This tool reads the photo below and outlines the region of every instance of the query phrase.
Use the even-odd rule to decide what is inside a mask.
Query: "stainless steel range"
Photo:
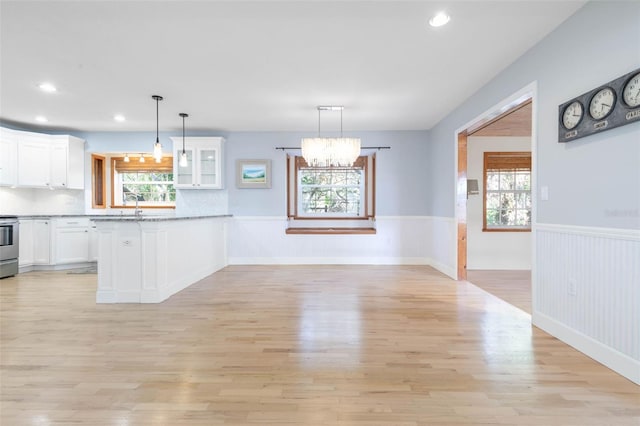
[[[18,274],[19,237],[19,224],[17,216],[0,216],[0,278],[4,278]]]

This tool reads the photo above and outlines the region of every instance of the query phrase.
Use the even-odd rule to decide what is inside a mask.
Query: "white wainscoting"
[[[428,260],[427,248],[429,239],[429,218],[422,216],[378,217],[375,223],[377,231],[375,235],[285,235],[288,222],[286,217],[235,217],[229,221],[229,264],[427,264]]]
[[[415,216],[388,216],[376,217],[376,235],[285,235],[288,222],[286,217],[244,217],[234,216],[229,222],[228,233],[229,237],[228,250],[230,264],[400,264],[429,265],[455,279],[455,219],[443,217]]]
[[[543,224],[538,224],[535,229],[537,242],[536,259],[537,266],[533,297],[533,324],[546,331],[634,382],[640,384],[640,231]]]
[[[428,264],[455,280],[457,279],[457,235],[456,231],[457,223],[456,218],[450,217],[429,217],[428,239],[428,255],[429,257]]]

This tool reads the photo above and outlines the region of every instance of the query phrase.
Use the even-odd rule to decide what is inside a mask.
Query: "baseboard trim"
[[[605,345],[584,334],[569,327],[538,311],[534,311],[532,318],[532,324],[548,333],[593,359],[640,386],[640,362]]]
[[[435,259],[427,259],[427,264],[442,273],[455,280],[457,280],[457,272],[456,268],[434,260]]]
[[[29,265],[19,266],[19,273],[23,273],[35,271],[57,271],[75,269],[88,268],[96,266],[97,262],[86,262],[69,264],[49,265]]]
[[[327,257],[323,258],[301,257],[284,257],[280,258],[264,257],[251,258],[247,257],[231,257],[227,260],[229,265],[290,265],[341,264],[345,265],[349,264],[356,265],[428,265],[428,259],[424,258],[411,257],[407,258],[385,257],[376,258],[366,257]]]

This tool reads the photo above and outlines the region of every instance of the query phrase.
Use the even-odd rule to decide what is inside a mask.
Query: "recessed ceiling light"
[[[438,27],[442,26],[446,24],[450,21],[450,16],[446,13],[443,11],[437,13],[429,20],[429,24],[433,27]]]
[[[113,116],[114,120],[118,122],[122,122],[126,121],[125,115],[117,114]]]
[[[39,87],[42,91],[50,93],[53,93],[57,91],[57,89],[53,84],[46,82],[39,84]]]
[[[36,116],[35,119],[37,122],[44,123],[48,122],[48,119],[46,117],[42,116]]]

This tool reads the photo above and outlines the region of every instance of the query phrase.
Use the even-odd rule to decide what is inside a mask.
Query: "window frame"
[[[124,172],[141,172],[150,173],[154,172],[174,174],[173,165],[173,156],[164,156],[159,164],[152,158],[144,158],[148,161],[144,163],[139,163],[137,159],[132,157],[130,163],[124,163],[124,156],[110,157],[111,193],[111,203],[110,208],[126,209],[135,208],[135,203],[133,200],[125,205],[115,199],[116,189],[116,174]],[[168,204],[139,204],[138,208],[151,209],[175,209],[175,202]],[[174,176],[173,184],[175,189],[175,174]]]
[[[531,223],[527,226],[521,226],[515,225],[511,226],[507,225],[489,227],[487,224],[487,179],[489,170],[528,170],[530,178],[528,191],[515,189],[511,190],[501,191],[500,193],[504,192],[516,194],[526,192],[530,193],[531,202],[533,202],[531,188],[532,167],[531,166],[531,152],[527,151],[495,152],[487,151],[483,153],[483,208],[482,212],[483,218],[483,223],[482,232],[531,232]],[[532,215],[532,206],[529,209]]]
[[[307,164],[303,157],[287,155],[287,216],[289,219],[304,220],[329,221],[334,220],[372,220],[375,216],[375,154],[368,156],[360,156],[353,164],[363,169],[363,178],[364,182],[360,184],[363,194],[361,201],[360,214],[356,215],[343,215],[332,213],[327,214],[301,215],[299,213],[301,188],[299,184],[300,180],[299,170],[303,168],[311,168]],[[327,169],[322,167],[312,168],[313,169]],[[345,169],[342,167],[338,167],[334,169]],[[293,178],[291,175],[293,169]]]

